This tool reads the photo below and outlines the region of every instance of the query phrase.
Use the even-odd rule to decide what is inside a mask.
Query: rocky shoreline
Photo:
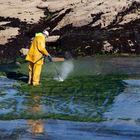
[[[20,57],[19,49],[29,47],[30,41],[33,36],[35,32],[37,32],[46,28],[50,31],[51,35],[60,35],[60,40],[56,43],[49,44],[48,50],[54,55],[64,55],[64,53],[68,51],[75,56],[82,56],[98,54],[115,54],[117,53],[140,54],[140,4],[139,0],[118,0],[112,3],[111,0],[99,0],[98,2],[93,0],[74,0],[70,1],[64,0],[50,0],[46,1],[38,0],[35,1],[31,0],[24,0],[19,1],[15,0],[11,2],[8,0],[2,0],[0,7],[5,7],[9,9],[6,12],[2,11],[0,19],[0,57],[1,63],[10,60],[14,60],[18,57]]]

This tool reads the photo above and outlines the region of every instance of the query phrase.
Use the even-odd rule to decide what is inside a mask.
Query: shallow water
[[[121,74],[136,75],[140,75],[140,57],[120,57],[102,56],[98,56],[93,57],[84,57],[71,60],[67,62],[63,63],[56,63],[56,66],[61,75],[63,75],[64,73],[64,77],[70,77],[68,76],[75,75],[87,75],[104,74]],[[56,73],[56,71],[53,65],[46,64],[43,70],[46,75],[53,71],[54,76]],[[63,73],[62,67],[63,67],[66,66],[66,69],[67,69],[67,66],[70,67],[71,71],[69,72],[67,76],[65,75],[66,73],[67,75],[67,70],[65,70],[66,72]],[[64,64],[66,63],[66,65]]]
[[[115,74],[119,74],[140,75],[140,57],[113,57],[109,56],[107,57],[101,56],[103,57],[88,57],[80,58],[76,60],[74,60],[74,73],[78,72],[77,73],[82,75],[85,74],[93,75],[94,74],[110,74],[114,73]]]
[[[109,121],[98,123],[78,122],[67,121],[59,120],[13,120],[11,121],[0,121],[0,139],[5,140],[3,139],[9,140],[13,140],[17,139],[24,140],[35,140],[33,139],[40,140],[90,140],[139,140],[140,138],[140,127],[136,122],[132,121]]]
[[[113,104],[109,110],[107,111],[109,112],[104,113],[105,117],[107,117],[109,119],[134,119],[132,120],[140,119],[140,80],[136,79],[128,79],[130,80],[125,80],[123,81],[127,84],[125,90],[116,97]]]
[[[48,120],[40,120],[42,119],[34,120],[18,120],[4,121],[0,121],[0,139],[5,140],[16,140],[14,139],[27,140],[37,139],[46,140],[94,140],[92,139],[101,140],[140,140],[140,79],[138,78],[136,79],[132,79],[124,80],[125,84],[125,88],[115,99],[113,103],[103,115],[107,120],[107,121],[99,123],[74,122],[72,121]],[[48,113],[69,114],[77,114],[81,116],[86,117],[90,115],[90,117],[95,116],[97,112],[97,107],[90,103],[85,103],[84,100],[81,102],[75,102],[74,96],[69,96],[67,99],[63,98],[58,98],[54,96],[46,96],[44,95],[31,93],[31,95],[20,93],[16,88],[15,90],[14,85],[18,84],[17,81],[1,76],[0,79],[0,115],[11,113],[12,114],[17,115],[23,112],[27,112],[32,115],[43,115]],[[86,73],[91,74],[98,74],[117,73],[135,75],[140,75],[140,69],[139,58],[135,58],[131,59],[126,58],[122,59],[118,58],[97,59],[93,61],[93,59],[88,58],[80,60],[80,63],[74,62],[77,64],[74,68],[74,72],[81,70],[81,75]]]
[[[16,109],[17,112],[23,108],[24,108],[21,103],[23,102],[23,98],[24,96],[22,97],[17,95],[18,91],[12,87],[15,85],[17,85],[17,82],[15,80],[11,80],[3,76],[1,76],[0,79],[0,96],[1,94],[0,99],[0,114],[6,114],[10,113],[15,112]]]
[[[46,114],[54,113],[59,114],[68,114],[79,115],[85,117],[89,115],[89,114],[95,116],[97,111],[94,105],[83,101],[80,99],[78,99],[73,96],[63,96],[58,97],[51,95],[50,96],[36,93],[31,93],[30,95],[22,93],[13,87],[13,86],[17,84],[18,83],[14,80],[9,79],[5,77],[0,77],[0,94],[1,94],[0,98],[0,102],[1,102],[0,106],[1,112],[0,110],[0,115],[7,114],[11,113],[11,115],[18,114],[22,114],[23,112],[27,112],[28,114],[35,115],[39,115],[43,116]],[[88,98],[86,97],[82,96],[80,97],[83,98]],[[87,110],[88,108],[88,112]]]

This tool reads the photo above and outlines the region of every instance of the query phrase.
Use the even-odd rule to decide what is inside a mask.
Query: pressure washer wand
[[[53,65],[56,72],[57,76],[58,79],[56,80],[63,81],[64,81],[59,72],[54,62],[53,61],[51,56],[48,57],[48,58],[50,62],[52,62]],[[42,56],[40,59],[35,62],[36,63],[42,59],[45,58],[46,60],[46,56]]]
[[[54,62],[56,62],[53,60],[56,60],[52,58],[51,55],[48,55],[48,58],[50,62],[52,62],[55,69],[57,75],[57,79],[55,80],[64,81],[59,72]]]
[[[53,63],[53,65],[57,74],[58,78],[61,77],[59,73],[55,64],[53,61],[53,59],[51,55],[48,55],[48,60]]]

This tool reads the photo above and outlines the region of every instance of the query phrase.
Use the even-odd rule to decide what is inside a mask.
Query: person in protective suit
[[[49,32],[45,30],[41,33],[36,33],[34,38],[33,39],[28,53],[25,59],[28,61],[29,61],[29,67],[28,65],[29,71],[29,77],[28,84],[35,85],[33,86],[39,85],[40,80],[40,76],[42,68],[42,67],[44,60],[44,56],[47,56],[50,61],[52,61],[52,57],[51,56],[48,52],[45,47],[46,45],[46,37],[49,36]]]

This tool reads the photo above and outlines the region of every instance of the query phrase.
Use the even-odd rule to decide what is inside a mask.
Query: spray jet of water
[[[63,82],[64,81],[60,74],[60,73],[57,68],[55,64],[53,62],[53,65],[55,69],[57,76],[58,77],[54,77],[54,81],[55,80]]]
[[[74,69],[74,65],[72,60],[68,60],[68,61],[63,62],[60,72],[62,74],[60,74],[62,79],[65,80],[73,70]]]

